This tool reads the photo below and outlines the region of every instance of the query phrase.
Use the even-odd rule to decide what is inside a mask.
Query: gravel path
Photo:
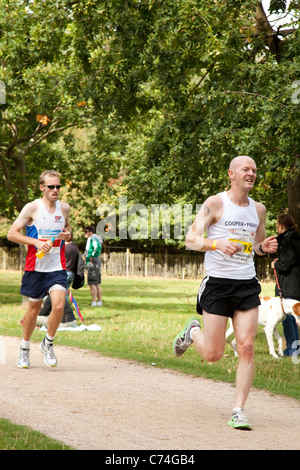
[[[19,424],[25,424],[52,437],[81,450],[230,450],[277,450],[282,449],[293,450],[300,449],[300,410],[299,401],[253,389],[247,403],[247,414],[254,428],[251,432],[233,430],[226,424],[230,416],[234,397],[234,389],[232,385],[184,375],[173,371],[158,369],[133,362],[105,357],[88,351],[56,345],[55,352],[58,359],[58,367],[52,370],[45,366],[37,344],[31,345],[31,369],[19,370],[16,365],[20,339],[0,336],[0,350],[5,353],[0,365],[1,385],[0,416]]]

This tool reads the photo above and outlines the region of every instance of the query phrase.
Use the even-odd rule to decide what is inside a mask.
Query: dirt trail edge
[[[234,397],[234,389],[232,385],[194,377],[168,370],[163,370],[133,362],[105,357],[89,351],[56,345],[55,352],[58,359],[58,367],[52,370],[45,365],[37,344],[31,345],[31,369],[19,370],[16,365],[20,339],[0,335],[1,357],[1,385],[0,416],[19,424],[23,424],[81,450],[282,450],[298,450],[300,446],[300,410],[299,401],[253,389],[249,397],[246,410],[254,428],[251,432],[235,430],[227,426]]]

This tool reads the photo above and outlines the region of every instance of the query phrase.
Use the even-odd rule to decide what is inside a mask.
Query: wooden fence
[[[19,270],[23,269],[24,264],[23,260],[26,253],[24,247],[21,249],[17,247],[16,248],[0,247],[0,269],[5,270]]]
[[[102,273],[110,275],[136,276],[147,277],[155,276],[162,277],[201,279],[205,274],[203,262],[204,258],[203,253],[195,254],[188,252],[180,254],[158,253],[132,253],[128,248],[125,252],[104,252],[101,259],[102,263]]]
[[[135,253],[130,251],[130,249],[119,251],[115,251],[105,250],[101,255],[102,268],[101,269],[102,275],[121,276],[131,276],[150,277],[154,276],[168,278],[191,279],[201,279],[205,276],[204,259],[204,253],[199,253],[188,250],[180,254],[162,253]],[[25,248],[14,248],[0,247],[0,270],[24,270]],[[270,267],[271,259],[267,257],[256,257],[256,270],[258,279],[262,282],[275,282],[273,271]]]

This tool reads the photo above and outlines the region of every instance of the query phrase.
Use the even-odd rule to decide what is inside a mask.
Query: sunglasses
[[[43,185],[46,187],[51,190],[56,189],[60,190],[59,189],[61,188],[61,185]]]

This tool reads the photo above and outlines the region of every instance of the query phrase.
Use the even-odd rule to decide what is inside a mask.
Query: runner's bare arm
[[[260,222],[256,234],[254,245],[254,249],[255,253],[261,256],[267,253],[276,253],[278,245],[276,236],[271,236],[266,238],[265,228],[266,218],[266,209],[264,205],[260,203],[255,202],[258,215]]]
[[[7,238],[11,241],[18,244],[30,245],[34,245],[37,249],[41,249],[45,242],[42,242],[37,239],[28,236],[21,233],[21,231],[25,228],[26,224],[30,225],[35,217],[35,214],[37,210],[37,204],[34,200],[33,202],[26,204],[15,221],[14,221],[7,234]]]
[[[207,251],[212,248],[212,241],[208,240],[204,237],[205,232],[210,225],[214,223],[214,219],[215,205],[217,208],[217,201],[214,200],[214,197],[210,197],[203,203],[199,211],[186,236],[186,246],[191,249],[197,251]]]
[[[69,219],[70,212],[70,208],[69,204],[61,202],[61,207],[65,220],[65,226],[62,231],[59,235],[59,238],[66,241],[71,241],[72,235],[72,231]]]
[[[220,251],[231,256],[237,252],[242,250],[242,245],[226,240],[220,240],[216,241],[209,239],[204,236],[205,232],[209,226],[216,223],[221,218],[223,210],[223,205],[221,197],[217,195],[213,196],[210,196],[203,204],[186,236],[186,246],[191,249],[197,251],[210,251],[214,249],[222,250]]]

